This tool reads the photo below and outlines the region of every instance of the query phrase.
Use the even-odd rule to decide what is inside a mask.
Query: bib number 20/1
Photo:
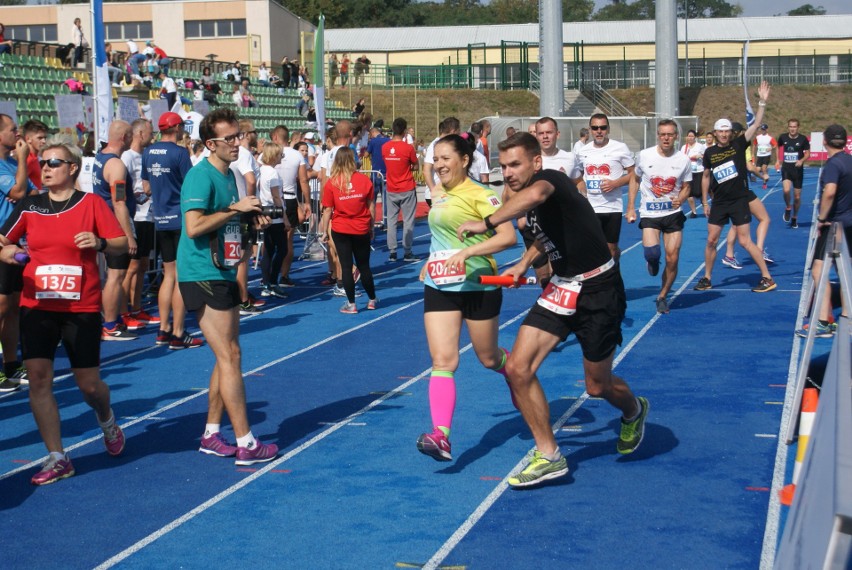
[[[582,287],[582,283],[578,281],[569,281],[565,279],[561,279],[557,277],[550,281],[545,289],[537,301],[538,305],[557,314],[569,316],[576,313],[577,301]]]
[[[431,253],[427,265],[427,272],[434,283],[439,286],[456,284],[464,282],[466,278],[466,269],[463,265],[454,269],[447,266],[445,261],[461,250],[444,250]]]

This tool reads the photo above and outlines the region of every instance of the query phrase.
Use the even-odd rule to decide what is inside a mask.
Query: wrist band
[[[494,230],[495,228],[494,224],[492,224],[490,219],[492,215],[487,215],[483,220],[487,229],[490,230]]]
[[[97,249],[98,252],[102,252],[107,248],[108,244],[107,240],[103,238],[98,238],[99,240],[99,245]]]
[[[760,100],[758,104],[761,107],[765,107],[766,105],[766,101],[762,100]]]

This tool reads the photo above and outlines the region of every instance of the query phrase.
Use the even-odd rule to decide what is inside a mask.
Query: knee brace
[[[659,261],[661,257],[661,249],[660,245],[650,246],[652,247],[644,246],[644,254],[646,261],[654,263]]]

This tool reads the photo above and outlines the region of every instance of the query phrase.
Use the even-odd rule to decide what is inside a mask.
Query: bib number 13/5
[[[35,299],[53,299],[80,300],[82,288],[82,267],[65,265],[43,265],[36,268],[35,275]]]

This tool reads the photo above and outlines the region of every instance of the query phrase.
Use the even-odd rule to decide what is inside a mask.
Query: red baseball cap
[[[183,119],[177,114],[173,112],[166,112],[161,115],[158,121],[158,125],[160,130],[170,129],[183,123]]]

